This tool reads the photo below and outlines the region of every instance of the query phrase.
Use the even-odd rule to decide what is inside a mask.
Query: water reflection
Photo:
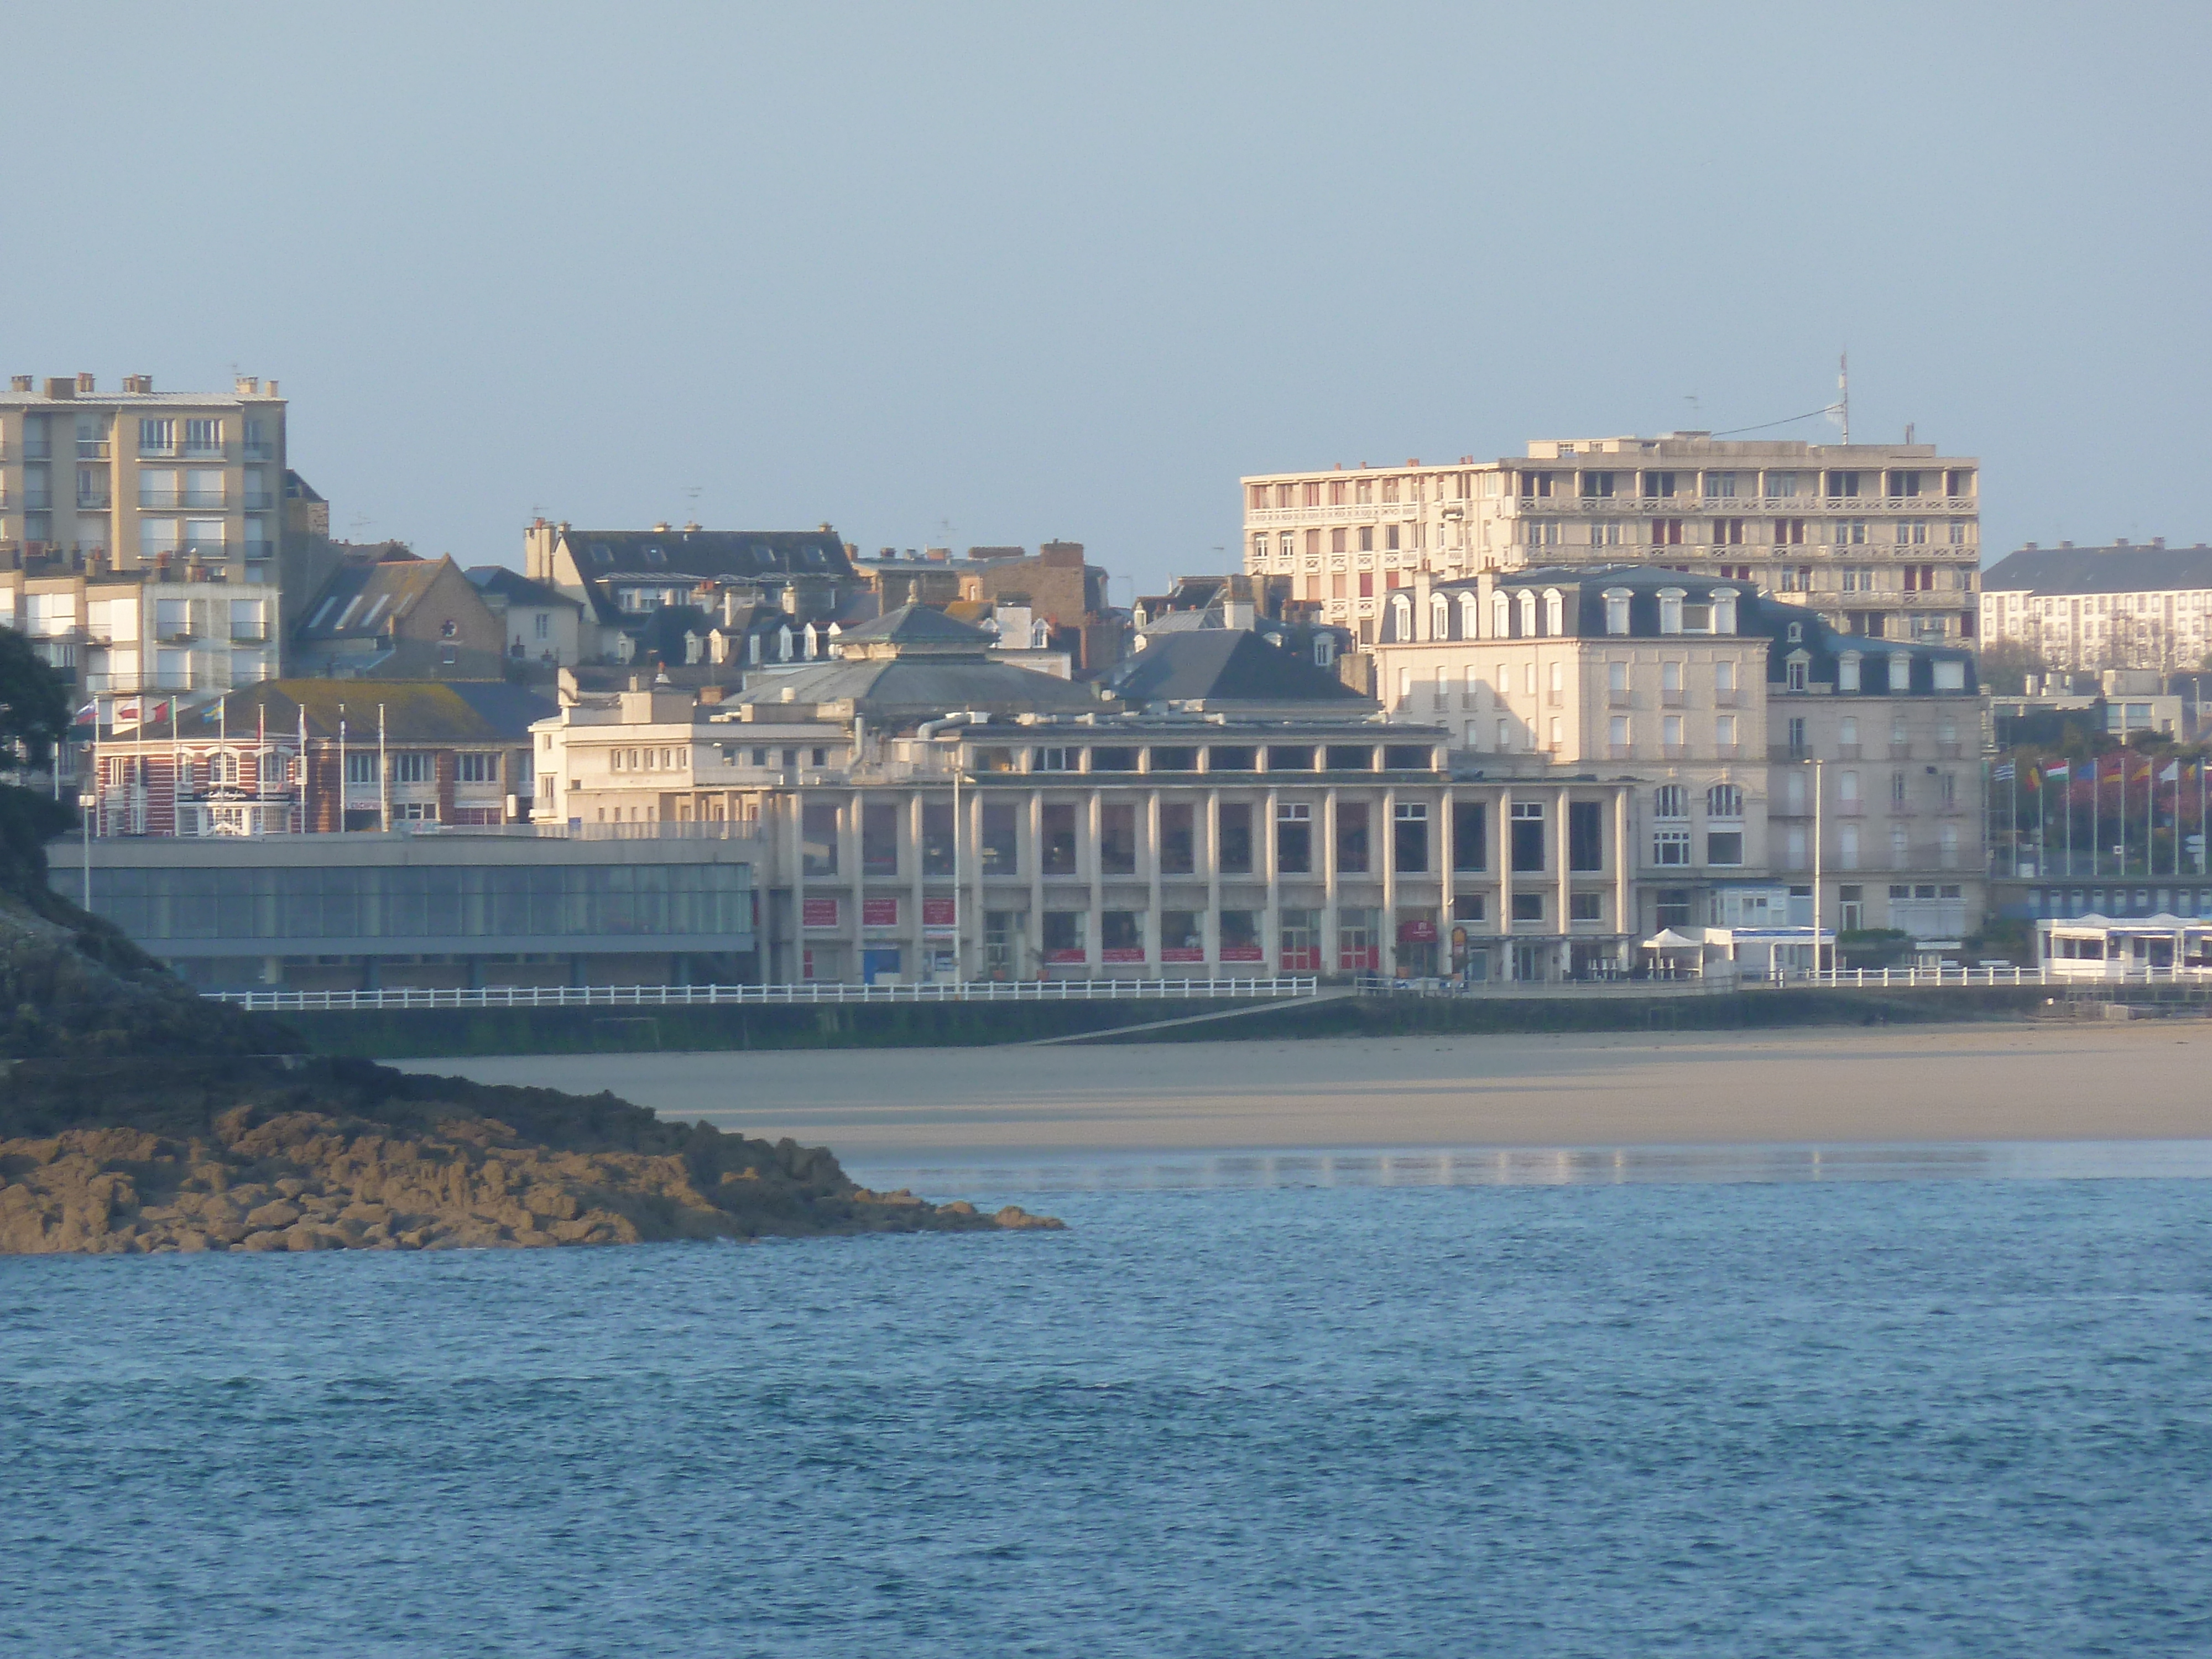
[[[880,1190],[904,1187],[924,1192],[998,1188],[1050,1192],[1345,1187],[1456,1187],[1960,1179],[2212,1179],[2212,1140],[1984,1143],[1824,1146],[1800,1145],[1628,1147],[1297,1150],[1132,1154],[1004,1153],[913,1161],[861,1158],[847,1160],[853,1178]]]

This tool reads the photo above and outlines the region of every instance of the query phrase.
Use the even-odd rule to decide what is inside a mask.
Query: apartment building
[[[38,655],[64,675],[79,699],[98,699],[146,692],[177,692],[188,702],[272,678],[278,672],[277,590],[267,583],[216,581],[188,567],[161,580],[160,568],[94,576],[33,562],[29,569],[0,570],[0,627],[15,628],[28,636]]]
[[[566,708],[537,727],[541,821],[748,826],[760,833],[764,972],[772,979],[828,981],[1292,972],[1437,974],[1536,981],[1623,973],[1636,954],[1620,919],[1636,914],[1623,848],[1630,789],[1584,774],[1509,780],[1457,777],[1440,726],[1388,724],[1323,672],[1282,653],[1327,690],[1327,701],[1301,713],[1282,706],[1289,688],[1266,674],[1263,687],[1267,714],[1135,701],[992,660],[985,633],[912,609],[846,633],[836,660],[775,673],[722,703],[647,688]],[[1219,694],[1251,689],[1212,665]]]
[[[2160,674],[2194,672],[2212,660],[2212,547],[2168,548],[2161,538],[2144,545],[2119,541],[2109,546],[2040,548],[2033,543],[2008,555],[1983,574],[1980,613],[1983,645],[2016,647],[2053,672],[2146,671]]]
[[[1255,475],[1244,477],[1244,568],[1252,576],[1293,580],[1297,598],[1371,645],[1388,597],[1424,570],[1438,580],[1533,567],[1647,562],[1786,597],[1816,611],[1832,629],[1873,638],[1971,640],[1978,623],[1978,463],[1924,446],[1747,441],[1679,432],[1658,437],[1530,441],[1525,457]]]
[[[286,473],[285,404],[275,381],[240,376],[230,395],[156,393],[149,376],[125,376],[119,392],[101,393],[93,375],[47,379],[37,391],[32,376],[16,375],[0,401],[0,562],[62,560],[86,574],[161,569],[182,576],[187,566],[238,583],[265,583],[280,542]]]
[[[579,648],[581,660],[609,664],[653,661],[683,664],[714,622],[775,609],[794,627],[829,623],[848,614],[860,586],[842,540],[826,524],[811,532],[708,532],[696,525],[638,531],[585,531],[540,520],[526,532],[526,577],[578,601],[582,607]]]
[[[1873,640],[1835,629],[1814,611],[1759,595],[1747,583],[1692,578],[1666,568],[1567,566],[1431,582],[1425,572],[1382,602],[1376,655],[1390,715],[1444,728],[1465,767],[1519,778],[1586,772],[1628,785],[1635,886],[1648,905],[1638,928],[1808,927],[1900,929],[1924,941],[1954,940],[1979,923],[1985,894],[1981,708],[1972,653],[1961,647]]]

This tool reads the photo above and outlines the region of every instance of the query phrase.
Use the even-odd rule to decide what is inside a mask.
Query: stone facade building
[[[2039,548],[2033,544],[2008,555],[1983,574],[1981,608],[1983,644],[2017,647],[2053,672],[2145,671],[2161,674],[2195,672],[2212,659],[2212,547],[2168,548],[2161,539],[2145,545]]]

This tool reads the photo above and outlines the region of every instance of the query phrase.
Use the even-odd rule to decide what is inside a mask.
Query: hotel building
[[[2142,545],[2027,547],[2008,555],[1984,574],[1980,606],[1983,644],[2017,646],[2037,656],[2047,670],[2066,672],[2139,670],[2167,674],[2197,671],[2212,657],[2212,548],[2168,548],[2161,539]]]
[[[1685,432],[1656,437],[1532,441],[1521,459],[1261,474],[1244,477],[1244,568],[1253,576],[1291,581],[1294,597],[1372,645],[1384,602],[1422,570],[1438,580],[1540,566],[1649,562],[1790,598],[1838,631],[1875,638],[1971,641],[1978,621],[1978,463],[1924,446],[1745,441]]]

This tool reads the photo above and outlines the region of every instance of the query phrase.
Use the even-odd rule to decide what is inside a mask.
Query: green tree
[[[52,667],[40,659],[24,635],[11,629],[0,628],[0,769],[16,770],[40,765],[69,730],[71,715],[65,682]]]

